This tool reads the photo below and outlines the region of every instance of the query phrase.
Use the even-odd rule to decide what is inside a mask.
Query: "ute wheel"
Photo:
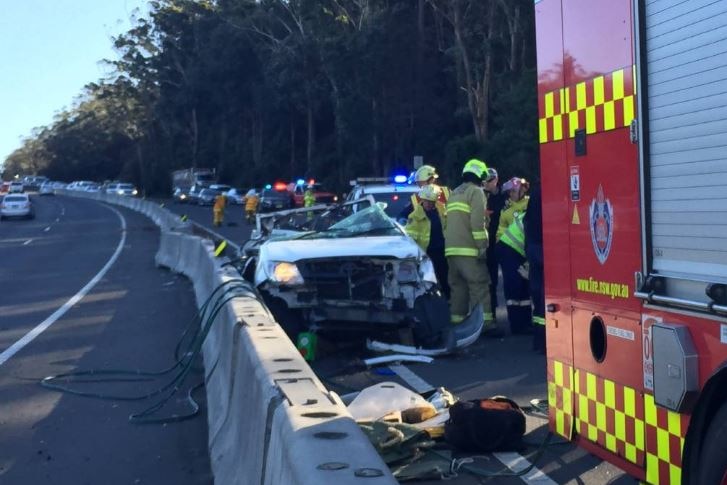
[[[265,291],[261,291],[265,303],[268,308],[277,322],[283,329],[291,340],[295,342],[299,333],[305,328],[301,312],[289,309],[286,302],[280,298],[274,297]]]
[[[724,449],[727,449],[727,403],[723,403],[720,409],[712,419],[701,447],[701,454],[697,471],[698,480],[695,481],[699,484],[716,484],[727,485],[727,454]]]

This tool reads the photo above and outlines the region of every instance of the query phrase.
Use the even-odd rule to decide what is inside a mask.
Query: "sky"
[[[51,124],[55,113],[71,106],[85,84],[99,80],[108,70],[98,61],[117,58],[112,46],[112,37],[127,31],[131,25],[130,18],[136,8],[144,15],[147,11],[147,0],[0,0],[0,166],[13,151],[21,146],[21,139],[30,136],[33,128]]]

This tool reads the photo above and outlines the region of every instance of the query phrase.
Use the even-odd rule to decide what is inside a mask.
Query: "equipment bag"
[[[474,452],[512,451],[521,451],[524,447],[522,440],[525,431],[525,415],[519,406],[513,401],[501,396],[497,396],[487,399],[457,402],[449,409],[450,418],[445,424],[445,441],[461,451]]]

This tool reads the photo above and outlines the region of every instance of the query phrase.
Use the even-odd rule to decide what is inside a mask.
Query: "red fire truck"
[[[538,68],[539,130],[543,204],[550,429],[638,478],[653,484],[727,484],[727,2],[723,0],[535,0]]]

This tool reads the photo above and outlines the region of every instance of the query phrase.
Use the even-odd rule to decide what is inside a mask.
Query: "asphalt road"
[[[172,364],[174,347],[187,322],[195,315],[195,302],[189,281],[155,267],[153,258],[158,245],[158,231],[151,221],[138,214],[86,200],[33,196],[38,217],[33,221],[3,221],[0,225],[0,483],[9,485],[42,484],[212,484],[207,447],[207,429],[203,390],[193,395],[202,403],[202,412],[190,420],[169,424],[136,425],[129,423],[129,415],[145,409],[156,400],[130,401],[91,399],[48,390],[37,384],[40,378],[65,372],[111,368],[149,370],[162,369]],[[162,386],[164,379],[147,382],[105,382],[75,383],[73,389],[126,396],[146,393]],[[156,416],[181,415],[190,410],[185,400],[187,389],[201,381],[202,375],[197,372]],[[106,267],[107,271],[76,305],[66,304]],[[58,309],[67,307],[68,311],[54,321]],[[34,339],[26,339],[33,328],[37,331]],[[52,324],[39,332],[40,322]],[[127,229],[122,231],[122,217]]]
[[[419,392],[433,388],[444,387],[461,399],[473,399],[504,395],[527,407],[532,399],[547,399],[546,368],[545,356],[530,352],[530,337],[508,335],[500,340],[483,339],[456,356],[436,359],[432,364],[412,364],[371,369],[362,365],[362,359],[373,356],[360,340],[341,341],[338,335],[333,339],[320,338],[318,357],[311,366],[330,388],[342,395],[360,390],[375,383],[390,381],[397,382]],[[637,482],[620,470],[570,443],[550,445],[534,464],[536,469],[521,477],[498,476],[485,478],[462,472],[447,483],[462,484],[490,483],[517,484],[523,482],[545,484],[633,485]],[[212,228],[212,207],[199,207],[165,201],[165,205],[176,213],[185,214],[193,220],[212,229],[237,244],[243,244],[249,237],[251,227],[244,222],[242,206],[231,206],[226,210],[224,226]],[[526,467],[536,458],[537,446],[530,446],[521,454],[486,454],[479,456],[456,455],[461,458],[471,457],[474,461],[471,466],[493,473],[508,474]],[[533,413],[527,415],[527,443],[541,444],[547,431],[547,419]],[[497,316],[500,327],[507,333],[507,319],[505,309],[499,307]],[[505,300],[500,293],[500,302]]]

